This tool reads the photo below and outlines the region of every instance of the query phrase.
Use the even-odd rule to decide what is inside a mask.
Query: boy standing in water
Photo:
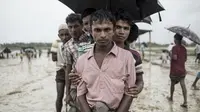
[[[64,44],[72,37],[69,34],[67,25],[65,24],[61,24],[59,27],[58,32],[58,36],[60,39],[61,40],[56,40],[52,45],[51,51],[52,53],[52,60],[56,62],[56,80],[55,78],[56,82],[57,93],[56,106],[56,112],[61,112],[63,104],[63,98],[65,91],[64,93],[65,87],[65,73],[64,68],[63,68],[65,63],[64,60],[62,52],[63,44]],[[66,111],[67,112],[67,108]]]

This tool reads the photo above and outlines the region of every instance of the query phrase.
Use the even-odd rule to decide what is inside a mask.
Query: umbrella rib
[[[191,24],[189,24],[187,28],[188,30]]]

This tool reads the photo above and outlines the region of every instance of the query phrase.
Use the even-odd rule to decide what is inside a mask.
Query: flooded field
[[[24,61],[21,63],[19,58],[12,59],[8,59],[0,60],[0,72],[1,70],[0,79],[0,84],[1,88],[0,95],[0,112],[55,112],[56,87],[55,84],[55,63],[51,61],[51,58],[49,58],[44,54],[41,58],[33,59],[30,65],[25,57]],[[191,84],[195,78],[195,74],[191,75],[187,75],[186,79],[186,83],[188,91],[188,109],[185,109],[179,106],[183,101],[182,92],[179,84],[176,85],[176,89],[174,95],[174,102],[169,102],[166,98],[169,94],[170,81],[169,78],[169,69],[163,68],[159,66],[148,64],[150,63],[144,63],[143,67],[145,71],[144,75],[145,85],[144,89],[137,99],[135,99],[131,106],[130,110],[136,112],[199,112],[200,108],[200,91],[196,91],[191,89]],[[192,64],[193,67],[189,67],[196,73],[199,69],[199,65]],[[197,85],[200,86],[200,81]]]

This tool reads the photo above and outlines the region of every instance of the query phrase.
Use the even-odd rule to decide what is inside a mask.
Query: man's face
[[[76,22],[68,23],[67,23],[70,35],[71,35],[71,37],[76,39],[80,37],[82,33],[82,30],[83,26],[78,22],[80,21],[74,21]]]
[[[102,22],[98,21],[94,21],[92,24],[92,35],[97,45],[102,46],[104,47],[108,45],[112,42],[112,38],[114,34],[113,26],[114,28],[114,26],[112,22],[110,21],[105,20]]]
[[[62,42],[64,43],[68,41],[70,38],[71,40],[71,37],[68,30],[67,29],[63,29],[61,30],[60,30],[58,35]]]
[[[84,31],[88,32],[89,34],[91,32],[90,25],[90,17],[92,16],[89,15],[87,16],[82,19],[83,23],[83,27]]]
[[[116,23],[115,32],[115,36],[113,36],[113,41],[118,42],[124,42],[128,37],[130,33],[130,26],[126,21],[118,20]]]

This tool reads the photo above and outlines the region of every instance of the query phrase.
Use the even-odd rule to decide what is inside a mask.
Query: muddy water
[[[132,110],[135,110],[135,112],[199,112],[200,108],[200,91],[195,91],[191,89],[191,85],[195,77],[196,76],[191,75],[187,75],[186,80],[186,84],[188,92],[188,109],[185,109],[179,106],[183,103],[182,91],[181,90],[180,84],[177,84],[175,88],[174,98],[174,102],[170,102],[165,98],[168,96],[169,96],[170,83],[169,76],[169,69],[166,69],[159,66],[145,64],[144,66],[145,72],[144,78],[145,82],[145,86],[144,89],[141,94],[140,94],[138,99],[135,99],[135,100],[132,105]],[[198,85],[200,86],[200,82]]]
[[[0,84],[1,88],[0,95],[0,112],[55,112],[55,100],[56,96],[55,81],[55,64],[49,59],[45,56],[37,59],[33,59],[31,64],[29,65],[26,58],[23,63],[20,63],[20,59],[16,59],[0,60]],[[174,103],[170,102],[165,98],[169,95],[169,91],[170,81],[168,75],[170,70],[146,63],[143,65],[145,72],[144,77],[145,85],[144,89],[137,99],[134,99],[130,110],[137,112],[199,112],[200,108],[200,91],[195,91],[190,88],[193,81],[195,77],[194,75],[189,75],[186,77],[186,81],[188,92],[188,109],[185,109],[179,106],[183,101],[181,89],[179,84],[176,85],[176,89],[174,95]],[[197,85],[200,86],[200,83]]]

